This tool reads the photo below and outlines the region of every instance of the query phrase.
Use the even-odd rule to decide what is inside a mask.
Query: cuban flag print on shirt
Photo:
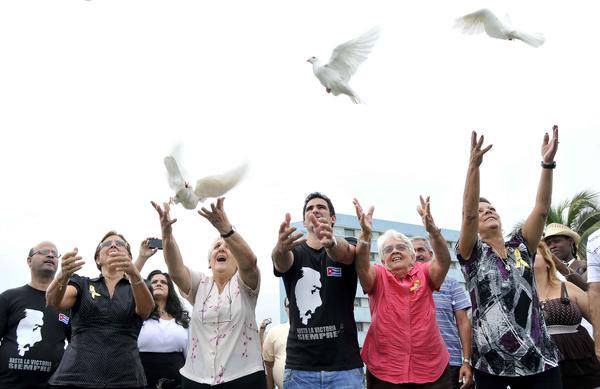
[[[330,277],[341,277],[342,275],[342,269],[339,267],[327,267],[327,276]]]

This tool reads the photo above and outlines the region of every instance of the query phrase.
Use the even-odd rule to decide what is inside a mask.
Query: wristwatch
[[[471,363],[471,359],[469,358],[464,358],[462,360],[464,365],[465,364],[469,364],[467,365],[472,366]]]
[[[230,231],[224,234],[221,234],[221,237],[225,239],[225,238],[229,238],[231,236],[236,232],[234,227],[232,224]]]

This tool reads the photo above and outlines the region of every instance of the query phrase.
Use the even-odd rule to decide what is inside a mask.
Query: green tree
[[[567,226],[581,236],[581,240],[578,248],[578,252],[581,257],[585,258],[587,240],[590,234],[600,228],[600,203],[598,198],[600,193],[587,190],[585,190],[575,194],[572,198],[564,200],[557,205],[550,208],[546,223],[547,225],[551,223],[559,223]],[[523,220],[513,227],[513,232],[522,228]]]

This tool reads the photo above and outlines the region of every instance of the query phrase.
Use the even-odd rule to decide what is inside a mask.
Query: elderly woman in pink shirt
[[[373,206],[365,214],[355,198],[354,203],[361,226],[361,234],[356,247],[356,270],[363,289],[368,294],[372,321],[365,339],[361,355],[367,368],[367,389],[386,388],[450,388],[449,354],[437,326],[436,313],[432,293],[440,288],[451,263],[450,255],[446,242],[431,216],[429,197],[425,200],[421,197],[418,210],[434,250],[435,258],[428,263],[416,262],[414,249],[409,239],[402,234],[393,230],[386,231],[377,241],[379,254],[382,264],[372,265],[369,260]]]

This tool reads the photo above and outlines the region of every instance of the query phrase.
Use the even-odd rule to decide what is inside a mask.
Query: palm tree
[[[595,231],[600,228],[600,203],[598,200],[600,193],[585,190],[574,195],[572,199],[567,199],[561,202],[556,206],[551,206],[547,219],[546,224],[555,223],[559,223],[567,226],[581,236],[581,240],[578,248],[578,252],[581,257],[585,258],[586,248],[588,236]],[[522,227],[523,220],[513,227],[513,233]]]

